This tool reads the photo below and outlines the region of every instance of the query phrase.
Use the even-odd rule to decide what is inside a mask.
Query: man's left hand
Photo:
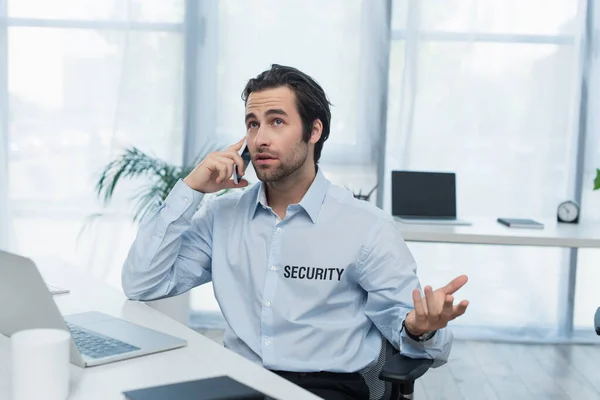
[[[468,279],[466,275],[461,275],[443,287],[433,291],[430,285],[424,288],[425,295],[422,299],[419,289],[414,289],[413,294],[414,309],[407,314],[405,321],[405,326],[409,333],[415,336],[419,336],[427,332],[434,331],[446,327],[448,322],[465,313],[469,302],[466,300],[461,301],[458,305],[453,305],[454,299],[453,294],[463,286],[465,285]]]

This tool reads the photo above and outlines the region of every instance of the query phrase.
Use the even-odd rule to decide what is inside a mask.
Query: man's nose
[[[270,139],[268,129],[263,126],[261,126],[258,130],[254,140],[256,148],[259,148],[267,146],[270,144]]]

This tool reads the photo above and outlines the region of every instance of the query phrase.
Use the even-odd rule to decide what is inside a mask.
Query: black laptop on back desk
[[[456,173],[446,172],[402,171],[392,171],[391,179],[392,195],[392,215],[402,222],[408,223],[462,225],[470,225],[470,222],[457,218],[456,183]]]

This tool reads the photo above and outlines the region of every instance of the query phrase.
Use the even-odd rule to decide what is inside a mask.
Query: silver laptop
[[[398,220],[404,223],[421,224],[466,225],[472,224],[468,221],[457,217],[456,185],[456,178],[454,173],[446,172],[404,171],[392,171],[392,201],[392,215]]]
[[[152,330],[103,313],[94,311],[62,316],[47,286],[33,261],[27,258],[0,250],[0,334],[9,336],[21,330],[39,328],[61,329],[70,331],[72,337],[71,346],[71,362],[82,367],[90,367],[182,347],[188,345],[185,340]]]

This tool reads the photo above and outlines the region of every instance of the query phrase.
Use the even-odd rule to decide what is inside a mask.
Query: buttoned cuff
[[[179,179],[166,198],[164,202],[165,211],[170,215],[173,220],[183,217],[190,220],[196,212],[205,195],[189,187],[183,180]]]

